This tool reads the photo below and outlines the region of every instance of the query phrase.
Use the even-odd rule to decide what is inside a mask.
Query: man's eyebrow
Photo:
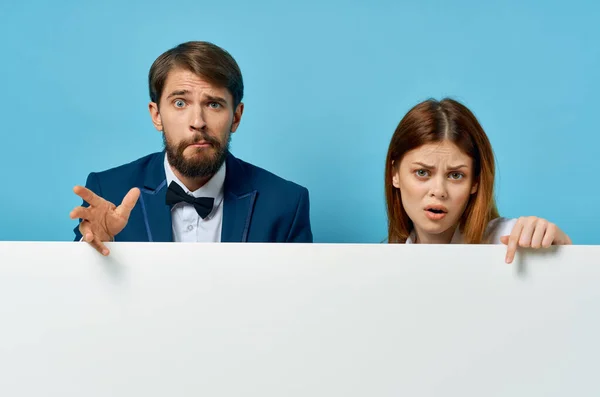
[[[210,101],[219,102],[225,104],[227,104],[227,100],[224,98],[219,96],[209,95],[208,94],[204,97]]]
[[[190,91],[188,90],[177,90],[172,92],[168,95],[167,99],[172,97],[175,96],[182,96],[188,94],[189,94]]]

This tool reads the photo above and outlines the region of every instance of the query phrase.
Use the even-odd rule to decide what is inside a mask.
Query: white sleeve
[[[502,244],[500,237],[511,234],[512,230],[516,223],[517,219],[499,217],[489,222],[486,230],[484,240],[486,244]]]

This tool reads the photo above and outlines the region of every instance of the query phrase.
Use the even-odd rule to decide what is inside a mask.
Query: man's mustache
[[[190,145],[197,144],[204,142],[211,144],[214,147],[219,148],[220,146],[220,142],[216,139],[212,137],[207,134],[197,134],[191,139],[180,143],[180,148],[184,148]]]

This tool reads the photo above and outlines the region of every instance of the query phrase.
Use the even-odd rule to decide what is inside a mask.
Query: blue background
[[[160,134],[153,128],[148,113],[147,72],[154,59],[166,49],[188,40],[209,40],[233,53],[242,70],[246,86],[244,118],[232,142],[233,154],[310,188],[313,230],[316,242],[380,242],[386,235],[382,169],[389,140],[399,120],[413,105],[429,97],[451,96],[472,108],[492,141],[498,162],[497,197],[502,216],[537,215],[558,223],[578,244],[600,244],[596,226],[600,221],[600,149],[598,122],[600,82],[600,5],[594,1],[410,1],[304,1],[300,2],[244,1],[208,2],[196,1],[37,1],[3,2],[0,6],[0,56],[2,135],[0,214],[0,240],[72,240],[75,223],[67,215],[81,201],[71,192],[74,184],[84,184],[87,173],[106,169],[162,149]]]

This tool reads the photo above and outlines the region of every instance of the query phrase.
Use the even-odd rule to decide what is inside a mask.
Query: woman
[[[554,224],[538,217],[524,217],[517,219],[508,219],[499,217],[494,197],[495,159],[489,140],[476,118],[468,108],[452,99],[428,100],[417,105],[408,112],[396,128],[388,150],[385,173],[385,184],[388,220],[388,243],[420,243],[507,244],[506,262],[511,264],[518,246],[536,248],[571,244],[570,238]]]

